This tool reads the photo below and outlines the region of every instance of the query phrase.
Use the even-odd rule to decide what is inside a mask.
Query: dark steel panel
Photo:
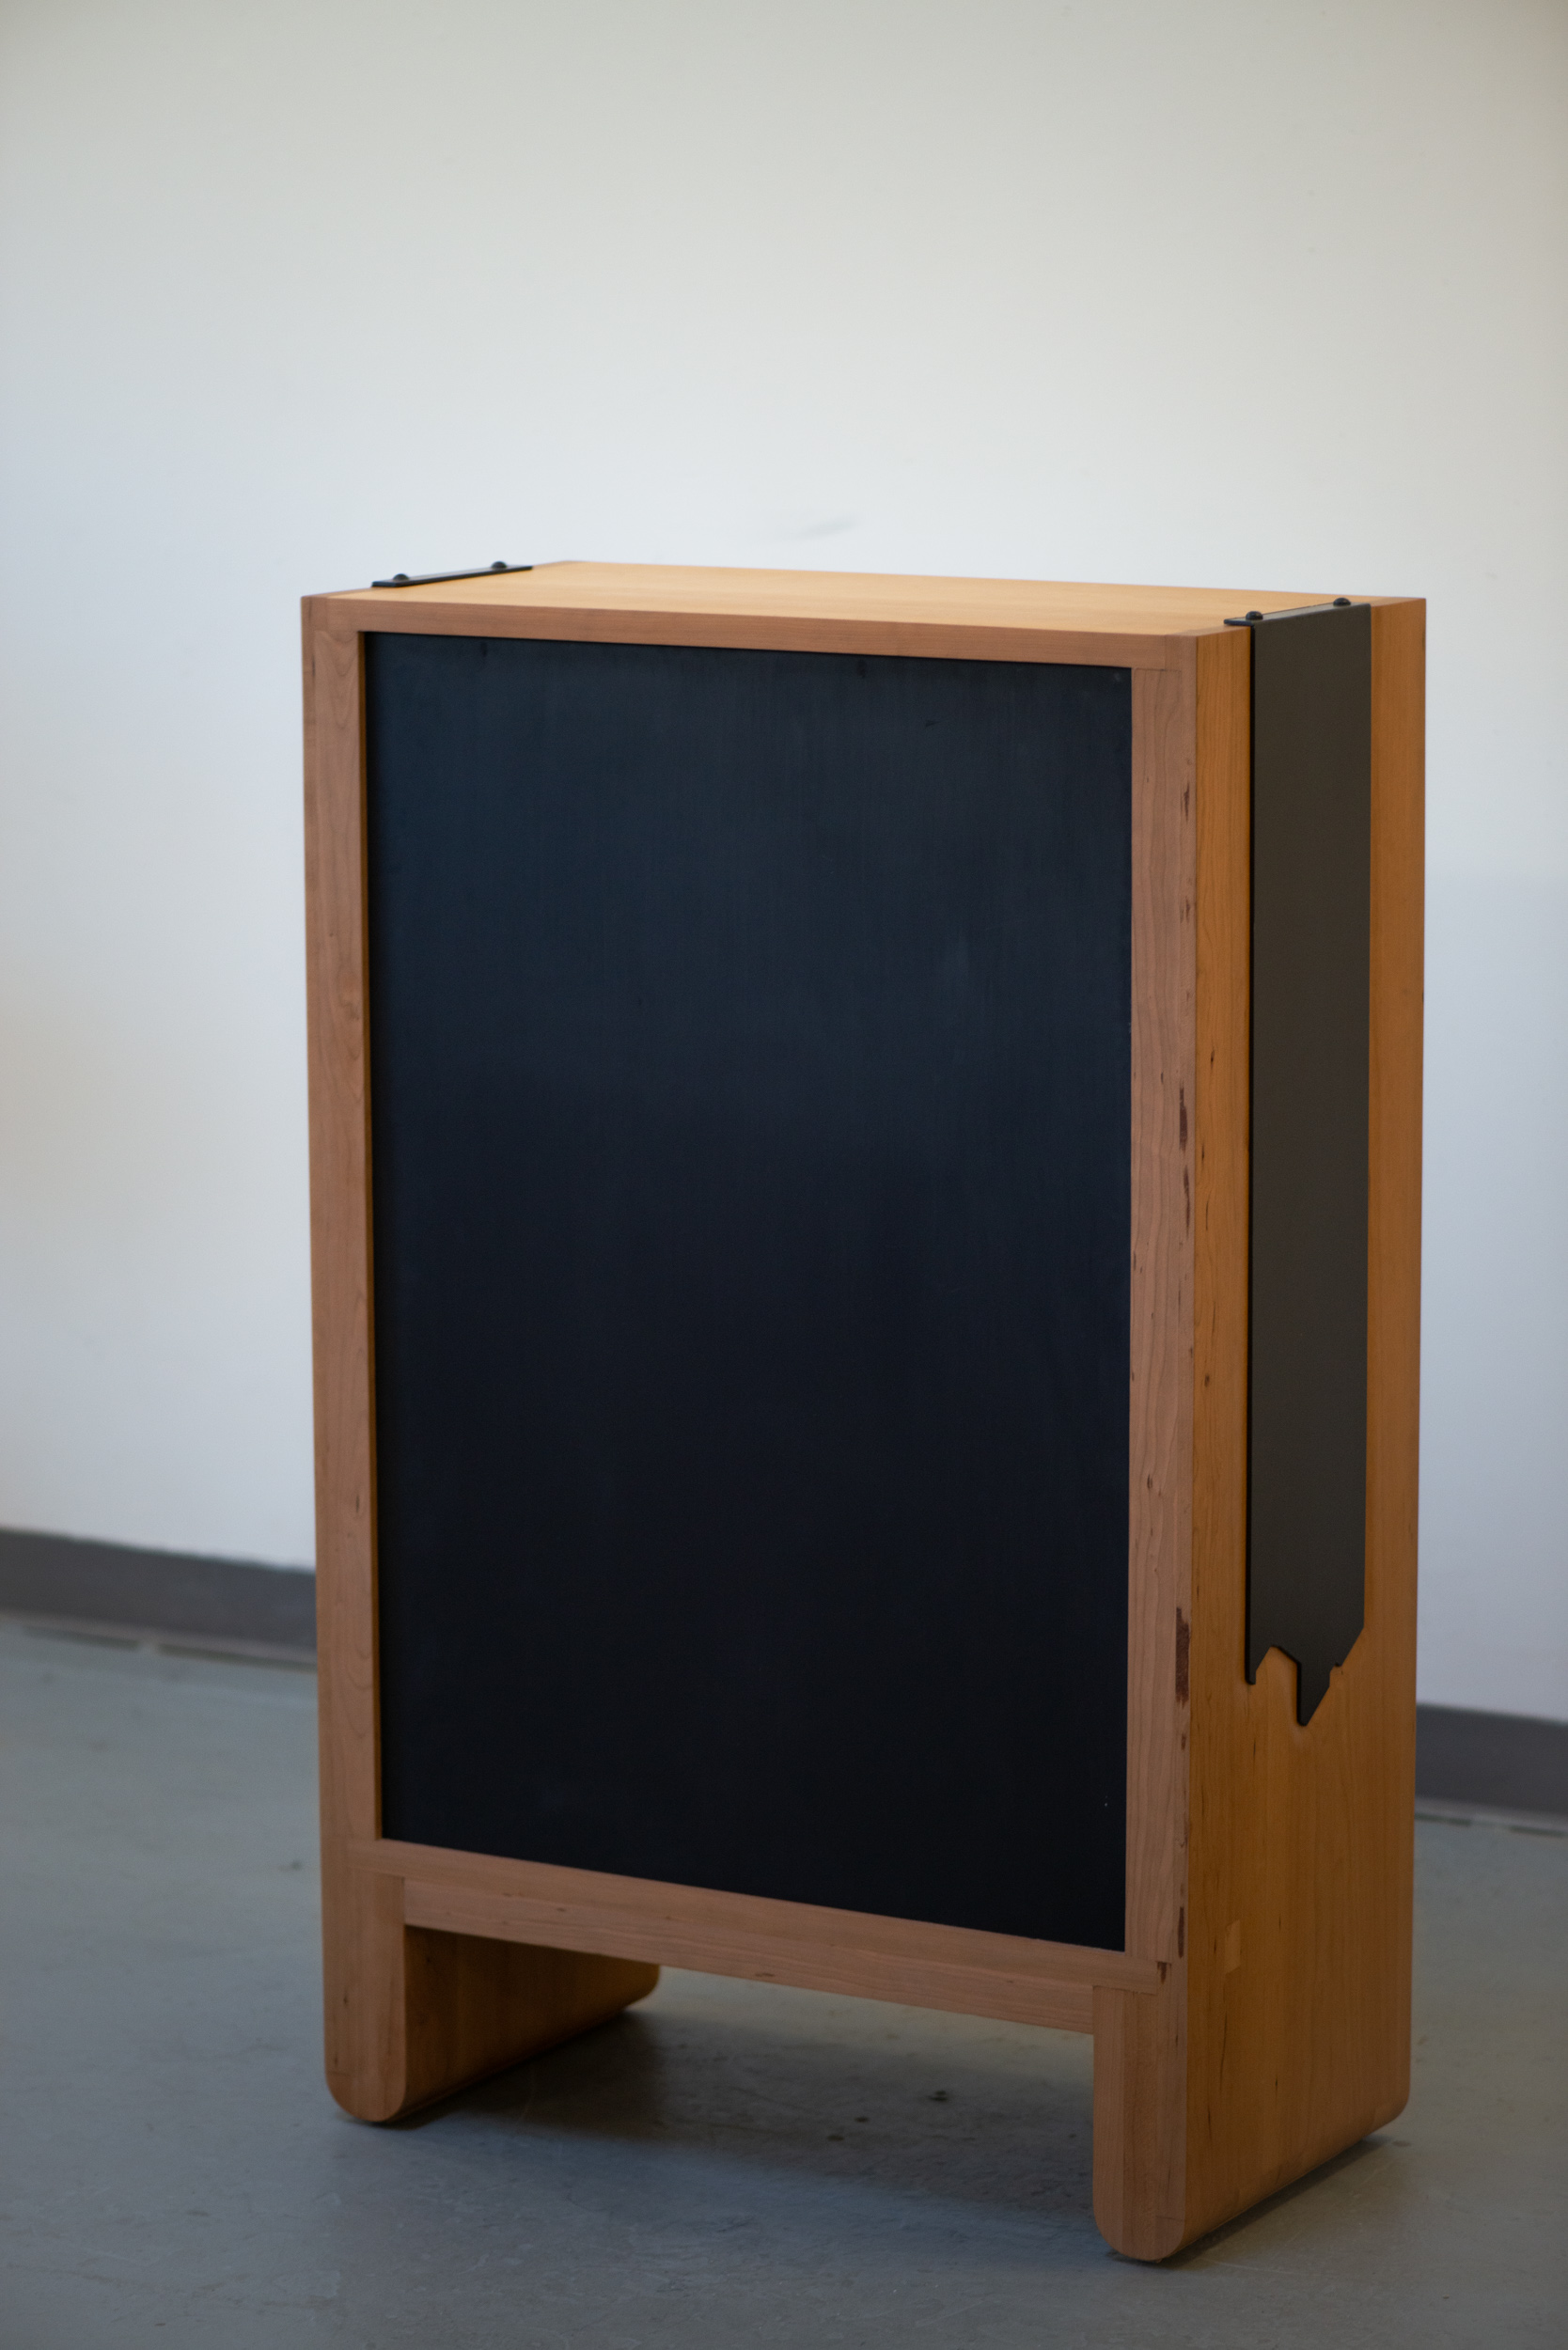
[[[1123,1941],[1126,1689],[1131,692],[1124,669],[392,635],[368,640],[368,875],[384,1825],[413,1841],[1119,1949]]]
[[[1247,1671],[1250,1678],[1271,1646],[1298,1664],[1298,1719],[1309,1720],[1363,1626],[1365,1577],[1371,839],[1371,610],[1363,603],[1252,620],[1252,1054]]]

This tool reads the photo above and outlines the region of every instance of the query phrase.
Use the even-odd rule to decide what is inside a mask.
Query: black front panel
[[[1253,626],[1252,1072],[1248,1572],[1248,1675],[1275,1645],[1298,1664],[1298,1718],[1309,1718],[1363,1626],[1365,1565],[1371,863],[1371,609],[1364,604],[1261,620]]]
[[[384,1832],[420,1842],[1107,1947],[1123,1937],[1128,1413],[1130,677],[1110,669],[397,635],[368,639],[369,953]]]

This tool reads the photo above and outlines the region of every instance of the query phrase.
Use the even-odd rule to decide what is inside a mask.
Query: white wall
[[[1431,597],[1430,945],[1422,1695],[1568,1717],[1568,1551],[1558,1471],[1567,1435],[1568,796],[1563,772],[1568,14],[1557,0],[8,0],[0,113],[3,759],[0,1523],[305,1564],[311,1545],[296,597],[394,568],[564,555],[1419,592]]]

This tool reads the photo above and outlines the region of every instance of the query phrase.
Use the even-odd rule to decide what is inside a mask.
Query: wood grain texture
[[[317,1575],[325,2056],[328,2083],[340,2103],[362,2119],[385,2120],[601,2020],[651,1989],[658,1971],[641,1964],[408,1930],[399,1884],[351,1863],[350,1845],[375,1837],[378,1827],[373,1409],[365,948],[363,694],[360,639],[312,599],[305,604],[306,853],[313,1336],[316,1414]]]
[[[350,1868],[335,1889],[340,1966],[329,1981],[326,2079],[337,2100],[359,2120],[392,2120],[606,2020],[656,1986],[658,1966],[465,1934],[415,1930],[406,1922],[403,1886],[395,1877]]]
[[[814,1948],[792,1939],[759,1945],[749,1937],[731,1939],[711,1927],[695,1929],[633,1913],[598,1912],[576,1925],[553,1921],[549,1905],[410,1879],[405,1886],[404,1918],[409,1924],[538,1945],[547,1931],[566,1933],[607,1956],[645,1959],[734,1977],[1086,2032],[1092,2029],[1093,1988],[1090,1983],[908,1960],[856,1948],[852,1939]]]
[[[617,1955],[651,1957],[701,1970],[1080,2029],[1090,2029],[1090,1994],[1098,1983],[1148,1992],[1160,1981],[1155,1963],[1125,1954],[973,1930],[818,1907],[767,1898],[448,1851],[390,1841],[353,1848],[355,1866],[396,1875],[406,1883],[409,1922],[455,1932],[490,1933]]]
[[[1186,2088],[1185,1966],[1179,1963],[1167,1969],[1167,1980],[1152,1997],[1098,1989],[1093,1996],[1094,2078],[1092,2187],[1095,2222],[1111,2248],[1130,2258],[1151,2261],[1165,2257],[1184,2241],[1186,2180],[1184,2105]]]
[[[1190,644],[1183,668],[1133,674],[1132,1051],[1130,1316],[1127,1950],[1162,1963],[1176,1958],[1184,1897],[1181,1846],[1185,1809],[1186,1627],[1190,1624],[1191,1416],[1193,1207],[1191,1116],[1194,1086],[1195,879],[1193,797],[1196,647]]]
[[[1095,1996],[1095,2206],[1097,2224],[1116,2248],[1141,2258],[1173,2249],[1183,2196],[1188,1680],[1192,1498],[1193,1132],[1196,948],[1194,772],[1198,659],[1205,640],[1187,641],[1180,666],[1133,673],[1132,1064],[1132,1204],[1130,1323],[1127,1951],[1157,1966],[1155,1997],[1103,1988]]]
[[[572,563],[550,564],[530,572],[480,577],[400,590],[350,590],[328,600],[336,627],[388,632],[554,637],[579,640],[1054,662],[1152,667],[1184,665],[1183,635],[1214,628],[1247,608],[1275,609],[1328,599],[1305,592],[1137,588],[1018,581],[977,581],[843,573]]]
[[[1191,2241],[1393,2118],[1407,2094],[1414,1764],[1414,1633],[1419,1310],[1421,894],[1421,726],[1423,606],[1406,602],[1374,609],[1367,1588],[1365,1629],[1309,1725],[1295,1722],[1294,1668],[1274,1651],[1250,1687],[1245,1679],[1249,796],[1244,666],[1218,640],[1200,650],[1197,1300],[1195,1373],[1189,1982],[1187,2006],[1187,2175],[1181,2242]]]

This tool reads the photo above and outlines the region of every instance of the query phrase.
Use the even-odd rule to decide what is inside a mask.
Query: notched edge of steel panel
[[[1363,1627],[1365,1604],[1371,885],[1371,607],[1343,603],[1273,617],[1249,615],[1252,676],[1251,1066],[1247,1668],[1249,1681],[1271,1647],[1297,1664],[1297,1720],[1309,1722]]]

